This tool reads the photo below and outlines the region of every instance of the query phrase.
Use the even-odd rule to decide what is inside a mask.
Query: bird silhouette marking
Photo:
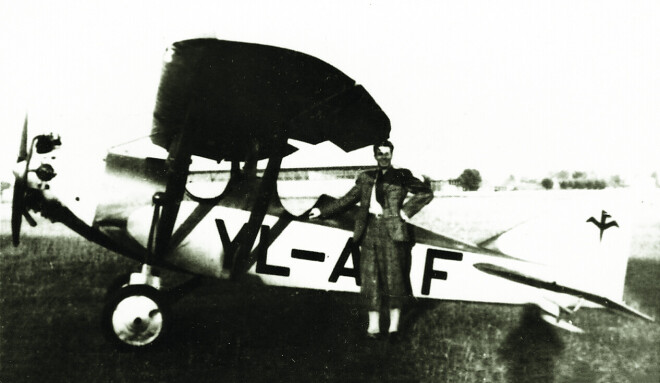
[[[600,241],[602,241],[602,239],[604,231],[612,227],[619,227],[618,223],[615,221],[607,222],[607,219],[612,217],[607,212],[603,210],[601,215],[601,219],[599,223],[594,217],[590,217],[586,222],[590,222],[597,226],[599,228],[600,232]]]

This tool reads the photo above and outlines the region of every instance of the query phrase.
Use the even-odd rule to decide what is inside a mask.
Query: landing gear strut
[[[151,275],[149,265],[144,265],[141,273],[132,273],[128,283],[115,292],[111,292],[106,303],[103,314],[103,325],[106,333],[112,341],[125,348],[140,348],[152,345],[165,334],[170,326],[170,306],[167,298],[160,288],[160,281],[158,277]]]
[[[125,348],[140,348],[152,345],[165,334],[170,326],[170,305],[166,295],[161,289],[160,278],[152,274],[153,250],[152,245],[162,203],[162,197],[160,193],[156,193],[153,199],[154,205],[154,215],[152,220],[145,261],[140,272],[131,274],[127,281],[121,284],[119,290],[109,292],[103,314],[103,328],[112,341]]]

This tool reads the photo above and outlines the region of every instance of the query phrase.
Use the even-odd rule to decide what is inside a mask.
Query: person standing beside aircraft
[[[407,259],[410,242],[407,221],[433,199],[433,193],[429,183],[416,179],[408,169],[391,167],[394,145],[388,140],[373,146],[374,155],[379,168],[359,173],[355,186],[342,197],[320,208],[313,208],[308,215],[310,219],[330,216],[359,202],[360,206],[356,217],[353,239],[361,248],[360,268],[362,285],[361,290],[366,300],[369,316],[367,334],[368,338],[376,338],[380,331],[379,327],[381,300],[386,296],[389,307],[390,323],[388,333],[394,336],[398,335],[401,308],[408,293],[409,263]],[[405,204],[404,201],[409,193],[414,194]]]

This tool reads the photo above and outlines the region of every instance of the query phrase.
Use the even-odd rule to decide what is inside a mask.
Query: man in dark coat
[[[374,156],[378,164],[378,168],[360,173],[353,188],[344,196],[321,208],[314,208],[310,213],[311,219],[330,216],[359,202],[360,206],[356,217],[353,239],[361,248],[360,266],[362,283],[361,290],[366,299],[369,313],[368,337],[375,337],[380,331],[379,327],[381,299],[386,296],[390,311],[390,334],[398,332],[401,308],[407,294],[408,278],[407,255],[410,244],[407,221],[432,200],[433,194],[429,184],[414,177],[408,169],[393,168],[391,164],[393,151],[392,142],[385,141],[374,146]],[[414,194],[405,204],[408,193]]]

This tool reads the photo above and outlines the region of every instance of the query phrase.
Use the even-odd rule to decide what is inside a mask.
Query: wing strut
[[[156,245],[154,251],[155,257],[162,257],[168,250],[177,215],[179,214],[179,207],[186,189],[186,180],[188,177],[188,170],[190,167],[190,158],[192,151],[191,145],[194,132],[187,129],[181,129],[174,139],[169,151],[167,161],[168,165],[167,174],[167,182],[164,195],[162,196],[163,202],[162,210],[156,231]],[[188,127],[192,124],[186,124]]]
[[[196,125],[191,119],[194,115],[193,111],[194,107],[190,107],[184,126],[174,137],[169,147],[167,163],[167,180],[165,192],[160,194],[155,206],[154,221],[151,236],[154,242],[153,252],[148,251],[146,263],[150,265],[159,263],[164,255],[170,250],[176,220],[184,193],[192,155]],[[237,278],[246,272],[253,263],[251,252],[271,201],[276,192],[277,179],[286,147],[286,136],[281,129],[273,138],[274,149],[270,154],[267,166],[256,194],[248,221],[233,242],[231,248],[232,254],[227,255],[231,257],[232,271],[232,277]],[[160,214],[156,212],[160,203]]]
[[[165,192],[161,197],[162,208],[155,233],[155,240],[154,253],[151,262],[159,262],[169,249],[170,242],[181,202],[185,191],[185,187],[191,160],[193,139],[196,131],[196,124],[191,121],[192,112],[194,108],[190,107],[183,128],[176,134],[171,144],[168,153],[167,166],[167,180]]]
[[[243,226],[240,237],[236,238],[232,248],[234,250],[233,259],[232,278],[237,279],[246,272],[253,263],[251,257],[251,251],[266,214],[269,204],[276,191],[277,179],[281,165],[283,154],[283,150],[286,145],[286,139],[280,136],[275,139],[277,147],[274,151],[274,154],[269,159],[253,204],[248,222]]]

